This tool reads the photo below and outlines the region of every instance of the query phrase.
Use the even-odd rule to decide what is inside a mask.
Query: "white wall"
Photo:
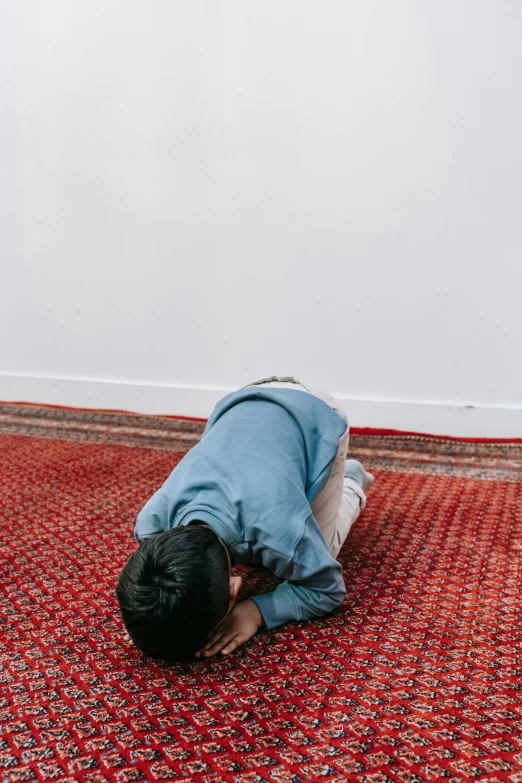
[[[121,407],[204,416],[218,392],[275,372],[295,372],[353,402],[352,423],[473,434],[522,434],[521,288],[522,204],[521,2],[515,0],[202,0],[4,0],[0,5],[0,246],[3,274],[0,314],[0,398]],[[484,413],[465,414],[461,406],[472,404]]]

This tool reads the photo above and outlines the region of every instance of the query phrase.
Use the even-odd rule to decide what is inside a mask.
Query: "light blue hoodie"
[[[285,581],[270,592],[254,597],[268,629],[293,620],[304,620],[330,612],[342,602],[345,592],[341,566],[330,554],[323,536],[309,506],[326,483],[339,446],[339,439],[346,431],[346,422],[321,399],[299,390],[250,387],[228,395],[218,403],[209,420],[201,441],[187,453],[162,486],[145,505],[137,519],[135,534],[138,542],[156,533],[198,520],[208,523],[226,544],[235,563],[261,563]]]

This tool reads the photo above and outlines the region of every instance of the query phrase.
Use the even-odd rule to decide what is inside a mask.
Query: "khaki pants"
[[[344,471],[349,441],[349,428],[346,414],[340,403],[328,393],[316,388],[305,385],[293,377],[280,377],[275,376],[250,384],[246,387],[258,386],[295,389],[310,393],[321,399],[337,412],[347,423],[347,428],[339,440],[338,452],[334,460],[328,481],[311,505],[311,509],[333,557],[337,556],[353,524],[366,504],[366,497],[362,488],[354,479],[344,476]]]

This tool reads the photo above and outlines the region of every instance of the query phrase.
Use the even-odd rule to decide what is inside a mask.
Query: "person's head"
[[[234,605],[241,583],[241,578],[231,576],[230,556],[225,545],[213,530],[201,524],[192,524],[185,527],[178,527],[146,539],[127,561],[119,577],[116,592],[126,629],[135,645],[145,654],[171,661],[186,661],[203,646],[208,636]]]

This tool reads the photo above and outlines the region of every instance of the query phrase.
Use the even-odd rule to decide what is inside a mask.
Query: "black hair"
[[[137,647],[145,654],[169,661],[188,661],[204,644],[209,634],[224,617],[229,607],[229,560],[223,544],[213,531],[200,525],[188,525],[157,534],[145,540],[127,561],[119,577],[116,592],[126,630]]]

